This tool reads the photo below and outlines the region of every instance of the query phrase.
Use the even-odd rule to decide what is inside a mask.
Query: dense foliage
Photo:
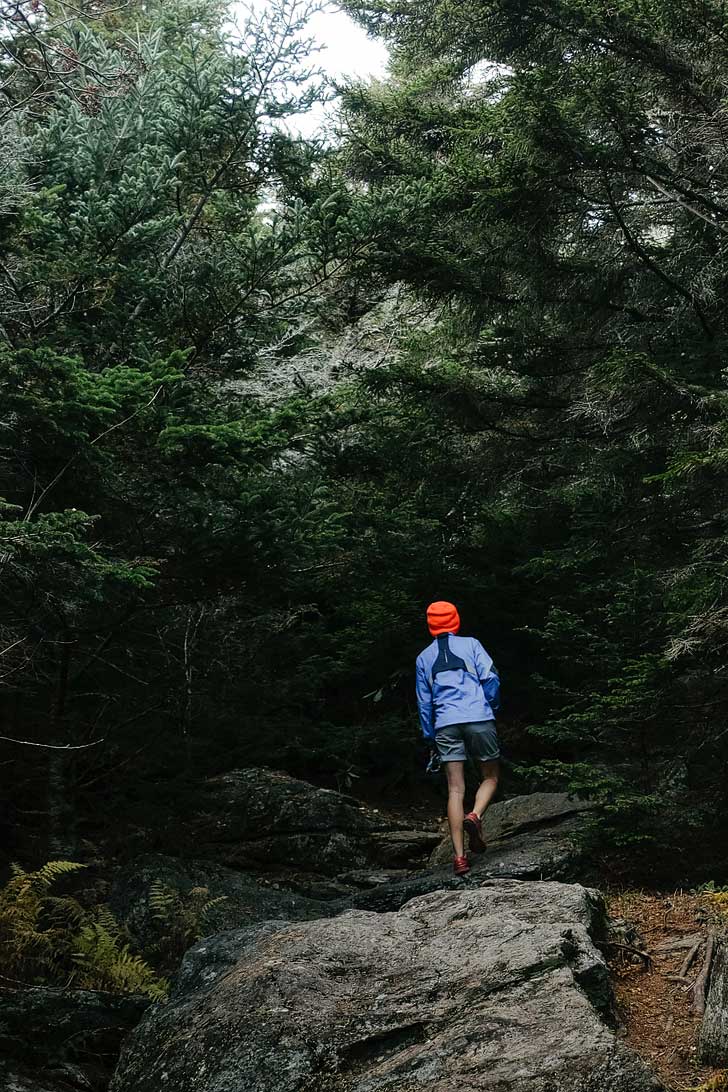
[[[724,45],[728,24],[715,3],[396,0],[349,1],[351,12],[391,44],[391,78],[385,83],[344,88],[335,145],[293,138],[286,121],[324,94],[310,69],[303,3],[282,0],[235,32],[214,0],[96,6],[56,26],[53,5],[20,5],[26,15],[3,21],[0,211],[0,624],[2,733],[15,776],[7,814],[15,854],[34,862],[99,846],[123,853],[162,838],[168,813],[184,814],[190,783],[206,772],[259,761],[344,787],[361,774],[382,777],[394,792],[417,770],[411,663],[424,640],[423,607],[433,598],[453,598],[503,670],[510,786],[573,784],[603,801],[596,849],[638,864],[640,847],[669,874],[682,847],[697,871],[708,866],[728,817],[726,510],[725,236],[728,226]]]
[[[725,17],[721,5],[664,3],[415,3],[387,1],[348,5],[394,45],[395,77],[388,86],[347,94],[349,169],[377,190],[417,192],[419,223],[394,236],[380,259],[382,274],[405,279],[446,307],[441,337],[377,377],[378,386],[430,405],[445,427],[467,437],[479,472],[465,471],[465,485],[499,478],[483,521],[509,542],[508,590],[524,628],[533,639],[529,736],[543,749],[542,776],[562,775],[604,796],[614,845],[647,839],[667,869],[678,848],[718,842],[727,816],[725,639],[726,223],[728,188],[724,139]],[[493,571],[493,546],[472,559],[472,587]],[[522,687],[522,663],[512,681]]]

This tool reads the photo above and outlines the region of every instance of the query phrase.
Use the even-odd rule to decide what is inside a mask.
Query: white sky
[[[345,13],[332,5],[331,9],[313,16],[309,25],[311,35],[323,47],[318,58],[320,66],[332,77],[353,76],[364,78],[384,78],[388,54],[384,44],[367,36],[366,32]]]

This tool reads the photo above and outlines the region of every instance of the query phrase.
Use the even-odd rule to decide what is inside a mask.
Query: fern
[[[0,892],[0,963],[8,973],[30,982],[43,982],[62,973],[63,966],[67,966],[71,937],[82,919],[83,912],[77,901],[70,897],[49,896],[50,887],[59,879],[82,869],[83,865],[66,861],[51,861],[35,872],[27,872],[13,864],[11,878]]]
[[[167,886],[160,881],[153,881],[150,886],[148,903],[154,919],[162,923],[168,923],[181,906],[181,900],[178,892],[173,888]]]
[[[690,1089],[689,1092],[728,1092],[728,1074],[724,1071],[710,1078],[704,1083]]]
[[[96,909],[96,923],[107,931],[108,934],[118,939],[121,934],[121,928],[113,913],[108,906],[101,904]]]
[[[130,939],[109,908],[104,904],[88,910],[73,896],[52,894],[52,887],[57,881],[76,872],[86,866],[69,861],[51,861],[35,872],[28,872],[13,864],[11,878],[0,892],[0,964],[4,969],[2,977],[31,984],[60,984],[125,993],[141,993],[155,1000],[164,1000],[169,985],[139,956],[131,952]]]
[[[77,968],[73,983],[82,988],[101,988],[111,992],[140,993],[154,1000],[164,1000],[168,990],[168,980],[159,977],[153,969],[139,956],[130,951],[129,944],[123,942],[120,928],[108,908],[104,907],[102,916],[105,923],[99,920],[84,925],[75,940],[72,958]]]
[[[27,877],[33,886],[40,890],[47,890],[60,878],[85,868],[83,864],[61,860],[47,862],[38,872],[27,874]]]
[[[203,920],[207,921],[211,911],[216,907],[227,900],[227,896],[218,896],[207,901],[200,907],[200,915]]]
[[[149,954],[166,967],[173,966],[188,947],[202,936],[214,909],[227,900],[227,896],[211,897],[208,887],[194,887],[184,896],[175,888],[155,880],[149,888],[148,903],[152,917],[159,927],[158,941],[150,947]]]

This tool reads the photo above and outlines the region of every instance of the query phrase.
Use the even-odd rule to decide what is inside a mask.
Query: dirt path
[[[611,894],[607,899],[611,918],[625,919],[635,926],[641,938],[634,946],[648,952],[649,963],[633,952],[615,948],[610,963],[613,973],[619,1015],[625,1026],[627,1043],[649,1063],[673,1092],[728,1092],[728,1071],[699,1065],[697,1058],[697,1044],[701,1019],[691,1013],[692,991],[690,987],[699,972],[704,953],[704,944],[688,973],[685,984],[667,976],[677,976],[689,948],[689,939],[706,935],[711,923],[728,924],[725,914],[711,895],[693,895],[678,891],[670,895],[638,892]]]

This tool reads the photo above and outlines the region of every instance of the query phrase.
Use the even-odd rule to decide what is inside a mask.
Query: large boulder
[[[138,945],[144,948],[155,944],[167,926],[164,920],[156,917],[150,903],[150,892],[155,884],[178,893],[185,900],[189,900],[191,892],[202,889],[206,890],[205,901],[222,898],[198,923],[204,935],[241,927],[268,919],[305,920],[325,916],[333,911],[325,903],[279,887],[259,882],[253,877],[209,861],[183,860],[159,854],[145,854],[133,860],[114,877],[109,899],[111,907],[117,918],[127,926]]]
[[[293,1092],[451,1092],[462,1087],[489,1092],[653,1092],[664,1087],[617,1038],[609,1025],[611,998],[607,968],[591,937],[604,919],[599,897],[581,886],[546,882],[493,881],[478,889],[443,890],[411,901],[397,913],[348,912],[332,919],[296,924],[268,923],[199,942],[186,956],[170,1003],[151,1010],[127,1042],[110,1089],[115,1092]]]
[[[358,870],[370,865],[416,866],[424,864],[440,837],[433,831],[411,831],[366,808],[353,798],[331,790],[321,789],[283,773],[263,768],[252,768],[233,771],[208,780],[202,787],[196,802],[200,814],[194,826],[200,856],[213,857],[232,867],[275,871],[281,868],[301,868],[333,876],[344,870]]]
[[[580,862],[579,834],[584,831],[586,814],[595,805],[562,793],[539,792],[512,798],[492,805],[485,815],[483,829],[489,848],[485,855],[470,858],[473,868],[493,877],[526,878],[574,878]],[[452,862],[452,846],[449,835],[442,839],[430,858],[430,866],[437,867]]]
[[[0,1087],[5,1092],[86,1092],[105,1087],[116,1062],[122,1040],[138,1022],[150,1003],[145,997],[123,996],[96,991],[40,987],[15,988],[3,987],[0,991]]]

